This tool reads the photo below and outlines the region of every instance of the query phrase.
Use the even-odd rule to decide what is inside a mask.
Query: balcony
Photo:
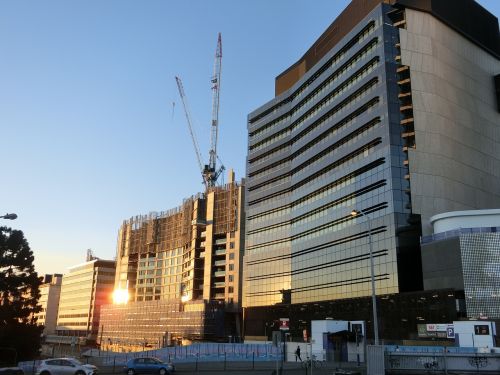
[[[222,245],[226,244],[227,240],[226,238],[222,238],[224,239],[219,239],[215,240],[215,245]]]
[[[220,250],[216,250],[215,253],[216,256],[225,255],[226,253],[226,249],[218,249]]]
[[[402,66],[401,66],[397,68],[397,73],[401,73],[406,71],[410,68],[406,65]]]
[[[398,85],[405,85],[410,84],[411,81],[410,78],[407,78],[403,79],[397,82]]]
[[[225,277],[226,273],[225,270],[223,271],[218,271],[214,272],[214,276],[217,277]]]
[[[406,24],[406,20],[404,19],[399,21],[398,21],[393,24],[394,27],[403,28],[404,28]]]
[[[406,125],[414,122],[414,118],[412,116],[411,118],[407,118],[400,121],[401,126],[402,125]]]
[[[226,283],[224,282],[216,282],[213,284],[214,288],[225,288]]]
[[[226,265],[226,261],[225,259],[223,260],[218,260],[214,262],[214,265],[217,266],[224,266]]]
[[[405,132],[407,133],[402,133],[402,137],[405,138],[411,137],[415,136],[415,132]]]

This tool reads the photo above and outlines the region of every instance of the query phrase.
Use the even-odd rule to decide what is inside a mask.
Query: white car
[[[42,360],[40,364],[37,368],[35,375],[96,375],[98,371],[97,367],[93,365],[88,364],[84,364],[77,360],[73,358],[55,358],[49,359]]]

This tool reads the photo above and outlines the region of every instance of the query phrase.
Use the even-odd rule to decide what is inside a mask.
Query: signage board
[[[289,330],[289,318],[280,318],[280,322],[279,329],[283,331],[285,330]]]
[[[455,338],[454,327],[453,325],[448,325],[447,330],[447,338]]]
[[[474,325],[474,331],[475,335],[489,335],[489,326],[487,325]]]
[[[449,325],[447,324],[426,324],[426,331],[429,332],[446,332]]]
[[[453,325],[445,324],[417,324],[417,330],[418,336],[424,338],[446,338],[448,334],[448,329],[450,326],[453,327]]]

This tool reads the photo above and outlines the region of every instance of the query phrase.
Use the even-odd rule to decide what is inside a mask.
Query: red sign
[[[289,318],[280,318],[280,324],[279,329],[282,330],[289,330]]]

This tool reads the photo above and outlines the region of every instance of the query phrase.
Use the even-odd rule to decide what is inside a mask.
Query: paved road
[[[251,362],[227,362],[225,366],[223,362],[202,362],[198,363],[180,363],[176,364],[176,374],[189,375],[201,374],[210,375],[214,374],[235,375],[270,375],[275,373],[276,365],[274,362],[255,362],[254,366]],[[312,372],[301,367],[299,363],[286,363],[282,375],[334,375],[336,367],[334,364],[327,364],[327,366],[320,368],[313,368]],[[113,373],[113,367],[108,367],[100,366],[100,375],[123,375],[123,366],[116,366]],[[348,365],[343,364],[341,369],[357,371],[362,375],[366,374],[365,368]]]

